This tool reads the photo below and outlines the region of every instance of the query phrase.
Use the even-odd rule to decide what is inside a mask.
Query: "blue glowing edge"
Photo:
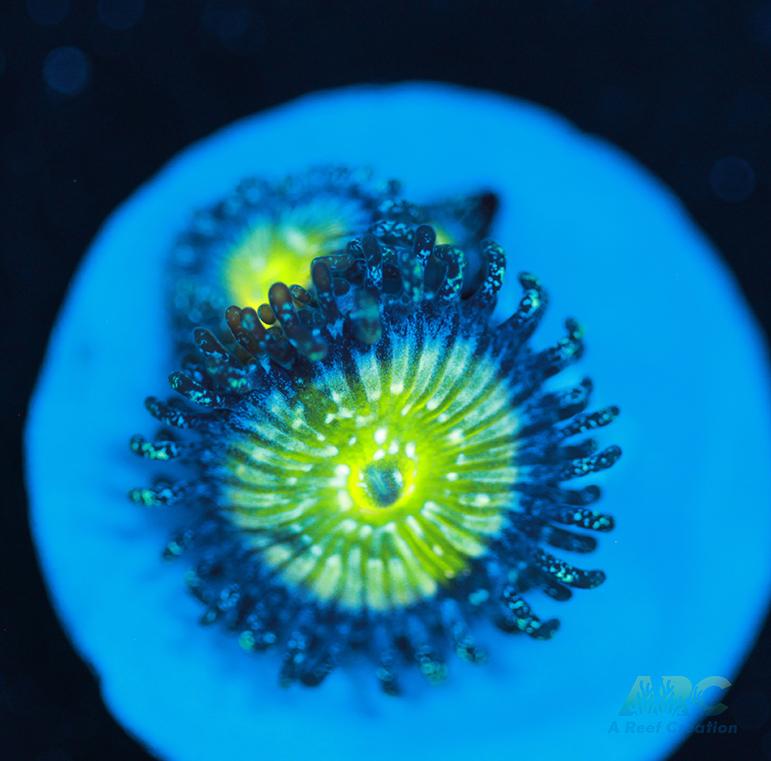
[[[619,151],[581,133],[547,111],[505,97],[434,84],[413,84],[318,93],[238,123],[189,148],[123,204],[105,224],[82,263],[54,330],[29,414],[26,445],[31,524],[53,601],[76,647],[99,675],[106,704],[123,725],[163,759],[352,757],[383,758],[536,758],[649,759],[662,757],[688,733],[687,721],[672,732],[632,735],[608,731],[637,675],[683,674],[696,681],[708,675],[733,676],[754,639],[768,603],[771,577],[771,423],[767,362],[760,333],[731,276],[670,193]],[[274,656],[247,657],[223,631],[198,626],[200,608],[184,591],[184,567],[160,561],[168,527],[126,500],[127,488],[147,481],[146,465],[127,453],[128,436],[149,426],[142,399],[166,390],[166,375],[173,369],[161,297],[163,257],[192,210],[218,199],[246,174],[278,175],[328,162],[373,166],[380,174],[404,179],[408,196],[417,201],[488,185],[501,194],[503,205],[494,234],[510,256],[500,314],[511,311],[520,269],[536,273],[550,293],[551,307],[539,335],[544,344],[560,334],[562,318],[575,314],[586,328],[588,356],[573,372],[595,378],[595,406],[618,402],[623,412],[612,436],[626,456],[602,481],[606,493],[602,509],[616,515],[617,529],[603,540],[591,563],[609,574],[605,585],[562,609],[548,599],[534,599],[540,616],[561,615],[562,630],[548,643],[485,632],[479,639],[494,642],[492,662],[482,668],[454,662],[448,684],[397,701],[381,696],[356,669],[338,672],[316,691],[276,687]]]

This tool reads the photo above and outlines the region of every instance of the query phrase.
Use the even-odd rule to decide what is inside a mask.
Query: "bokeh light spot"
[[[755,189],[756,181],[755,173],[750,163],[741,158],[730,156],[719,159],[714,163],[710,172],[710,184],[715,195],[722,200],[731,203],[738,203],[748,199]]]
[[[202,24],[204,31],[215,37],[223,47],[231,53],[238,55],[249,55],[255,52],[261,46],[263,39],[263,23],[261,18],[250,8],[246,6],[236,6],[225,8],[212,6],[205,9],[202,16]]]
[[[140,22],[144,13],[145,5],[144,0],[99,0],[98,7],[98,15],[102,24],[116,31],[126,31]]]
[[[27,0],[26,5],[28,16],[35,22],[41,25],[48,26],[52,26],[60,23],[68,16],[70,9],[70,0]]]
[[[761,44],[771,44],[771,3],[765,3],[755,10],[750,16],[748,20],[748,31],[751,38]]]
[[[52,90],[64,95],[76,95],[83,91],[88,84],[90,77],[90,64],[84,52],[78,48],[69,46],[53,49],[47,56],[43,65],[43,76],[46,83]]]

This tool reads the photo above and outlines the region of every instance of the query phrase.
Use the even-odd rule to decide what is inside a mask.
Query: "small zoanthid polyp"
[[[432,226],[404,226],[386,239],[369,233],[312,262],[309,288],[275,282],[261,307],[228,308],[229,341],[202,327],[194,331],[198,353],[169,378],[178,396],[166,402],[150,396],[146,407],[165,427],[152,439],[134,436],[131,449],[150,460],[179,460],[185,475],[131,491],[134,502],[186,511],[183,526],[166,547],[166,557],[189,556],[188,587],[204,603],[203,623],[222,622],[248,651],[279,649],[281,682],[317,685],[334,669],[361,655],[370,659],[384,691],[398,694],[403,667],[412,663],[431,683],[445,680],[450,652],[475,663],[486,658],[474,635],[480,619],[492,620],[499,628],[548,640],[558,627],[557,619],[541,620],[525,597],[533,587],[562,602],[576,589],[594,589],[606,579],[603,571],[578,568],[569,557],[591,552],[597,543],[592,533],[611,530],[613,518],[593,508],[601,493],[596,485],[582,485],[582,478],[612,466],[621,454],[617,446],[600,447],[588,433],[611,423],[619,412],[614,406],[588,412],[591,381],[556,389],[546,382],[582,356],[582,330],[574,320],[566,320],[566,336],[543,350],[532,349],[530,339],[546,307],[546,294],[536,277],[521,273],[522,297],[512,314],[499,325],[491,318],[506,267],[503,249],[490,239],[482,243],[478,272],[467,274],[465,253],[457,246],[439,243]]]
[[[348,239],[371,231],[386,240],[403,235],[409,227],[428,222],[436,229],[439,243],[455,244],[475,253],[481,238],[488,233],[499,199],[488,189],[417,203],[404,200],[400,181],[380,178],[368,168],[337,165],[319,165],[278,178],[251,177],[241,180],[233,190],[216,201],[197,210],[173,246],[167,264],[167,290],[173,332],[181,350],[185,347],[192,329],[199,326],[221,326],[225,309],[232,304],[256,308],[267,299],[268,289],[276,281],[309,285],[310,264],[314,258],[344,244]]]

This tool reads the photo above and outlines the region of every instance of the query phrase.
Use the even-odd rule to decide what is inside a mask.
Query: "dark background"
[[[274,0],[270,2],[156,2],[137,0],[7,0],[0,10],[0,256],[1,375],[4,495],[0,522],[0,753],[4,758],[45,761],[149,758],[112,719],[101,703],[95,679],[71,649],[50,607],[30,542],[21,472],[20,436],[27,402],[54,318],[79,259],[107,214],[177,151],[237,118],[312,90],[365,81],[378,82],[422,78],[496,89],[546,105],[627,150],[674,189],[703,229],[723,252],[767,332],[771,323],[769,245],[771,241],[771,2],[733,0],[650,2],[583,0],[436,0],[432,2]],[[768,626],[727,699],[725,721],[738,723],[737,736],[694,735],[676,754],[676,760],[714,758],[771,759],[771,633]]]

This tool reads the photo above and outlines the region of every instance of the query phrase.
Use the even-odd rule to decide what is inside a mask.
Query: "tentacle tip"
[[[586,589],[594,589],[605,583],[607,576],[605,572],[601,570],[586,571],[586,583],[584,587]]]
[[[174,391],[178,391],[182,388],[185,383],[187,379],[184,373],[178,370],[176,370],[171,372],[168,376],[168,384]]]
[[[543,641],[547,641],[553,638],[560,628],[560,620],[555,618],[541,622],[539,626],[531,632],[529,632],[530,636],[534,639]]]

